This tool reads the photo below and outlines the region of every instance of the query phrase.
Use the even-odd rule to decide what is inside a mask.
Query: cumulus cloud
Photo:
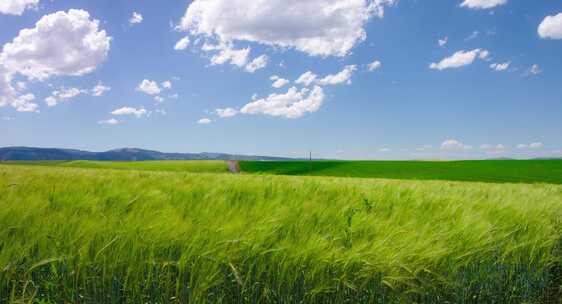
[[[0,13],[4,14],[17,15],[22,15],[25,10],[30,9],[36,8],[40,0],[2,0],[0,3]]]
[[[132,24],[138,24],[142,22],[143,20],[143,16],[139,13],[135,11],[134,11],[130,19],[129,18],[129,23]]]
[[[373,16],[383,17],[385,6],[393,5],[397,0],[355,0],[351,1],[331,0],[308,0],[266,1],[228,0],[217,0],[213,1],[195,0],[188,7],[185,14],[176,29],[188,32],[192,35],[215,39],[225,42],[243,41],[294,49],[315,56],[345,56],[358,43],[366,39],[365,24]]]
[[[506,4],[509,0],[463,0],[465,1],[461,3],[461,7],[465,7],[473,9],[487,9],[494,8],[494,7]]]
[[[318,110],[323,103],[325,96],[323,90],[320,86],[315,86],[312,90],[305,88],[299,91],[294,87],[290,88],[286,94],[271,94],[266,98],[252,101],[244,106],[240,112],[246,114],[263,114],[273,116],[280,116],[288,118],[298,118],[309,112],[314,112]]]
[[[430,69],[442,70],[450,68],[460,68],[460,67],[472,64],[476,58],[484,59],[488,58],[489,54],[488,50],[479,49],[475,49],[470,51],[466,51],[462,50],[455,53],[451,56],[443,59],[438,63],[430,63]]]
[[[47,106],[52,107],[56,106],[59,103],[63,101],[67,101],[81,94],[83,94],[87,93],[87,91],[79,89],[80,88],[61,88],[61,89],[53,91],[49,97],[45,98],[45,103],[46,101]]]
[[[198,120],[197,123],[200,124],[209,124],[213,121],[211,119],[207,118],[202,118]]]
[[[544,39],[562,39],[562,13],[558,13],[560,14],[545,17],[543,21],[540,24],[537,31],[540,37]]]
[[[13,107],[16,111],[21,112],[38,112],[38,105],[34,101],[36,97],[32,94],[22,94],[12,86],[12,74],[8,72],[0,65],[0,107],[9,106]]]
[[[220,108],[215,110],[216,115],[221,118],[227,118],[235,116],[238,112],[236,109],[232,108],[228,107],[230,108]]]
[[[154,99],[157,103],[161,103],[164,102],[165,99],[163,97],[159,96],[155,96]]]
[[[446,45],[448,41],[448,37],[447,36],[443,38],[438,40],[439,47],[440,46],[442,47]]]
[[[356,70],[357,69],[356,65],[348,65],[340,72],[336,74],[327,75],[327,76],[321,79],[316,82],[320,85],[335,85],[344,83],[346,84],[350,84],[351,82],[351,78],[353,74]]]
[[[137,86],[136,91],[139,91],[145,93],[149,95],[156,95],[160,94],[162,90],[161,89],[155,81],[145,79]]]
[[[276,88],[280,88],[288,84],[290,81],[286,79],[280,77],[276,75],[274,75],[270,77],[270,80],[273,81],[272,86],[272,87]]]
[[[103,85],[102,83],[98,83],[92,90],[91,92],[92,96],[99,97],[111,90],[111,87]]]
[[[219,65],[229,63],[238,67],[242,67],[246,65],[251,49],[249,48],[239,49],[235,49],[231,43],[220,43],[215,45],[211,44],[204,44],[201,49],[206,52],[216,52],[211,58],[211,65]]]
[[[492,63],[490,66],[490,68],[496,71],[504,71],[508,69],[511,63],[510,62],[506,62],[504,63]]]
[[[11,105],[16,111],[21,112],[38,112],[38,105],[34,102],[35,98],[36,97],[32,94],[24,94],[26,95],[21,95],[14,98],[10,103]]]
[[[98,124],[111,125],[116,125],[121,123],[120,121],[114,118],[110,118],[112,119],[103,120],[99,121]]]
[[[374,60],[374,61],[368,64],[368,66],[367,66],[369,71],[374,71],[380,68],[382,64],[381,63],[380,61],[376,60]]]
[[[181,38],[176,44],[175,43],[174,50],[185,50],[188,46],[190,42],[190,40],[188,36]]]
[[[520,149],[539,149],[544,147],[544,144],[540,142],[534,142],[536,143],[525,144],[521,144],[517,145],[517,148]]]
[[[250,73],[253,73],[258,70],[266,67],[268,63],[269,58],[265,55],[262,55],[254,59],[247,65],[246,64],[245,70]]]
[[[88,11],[71,9],[67,12],[61,11],[44,16],[37,22],[34,28],[21,30],[16,38],[11,42],[4,45],[0,58],[0,62],[10,73],[18,73],[32,79],[44,80],[54,76],[80,76],[94,71],[98,65],[104,61],[110,48],[111,39],[104,30],[99,30],[99,21],[90,19]]]
[[[317,75],[310,71],[308,71],[299,76],[301,77],[299,77],[295,82],[297,84],[301,84],[305,86],[308,86],[315,82]]]
[[[446,139],[441,145],[441,149],[444,150],[471,150],[473,147],[470,145],[466,145],[463,143],[455,139]]]
[[[137,117],[137,118],[141,118],[149,113],[143,108],[139,108],[139,109],[131,107],[122,107],[111,112],[111,114],[116,116],[133,115]]]

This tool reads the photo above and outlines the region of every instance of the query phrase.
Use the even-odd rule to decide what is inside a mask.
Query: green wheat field
[[[562,303],[562,161],[417,162],[241,162],[242,174],[230,174],[224,162],[205,161],[161,162],[75,162],[24,162],[0,163],[0,303],[413,303]]]

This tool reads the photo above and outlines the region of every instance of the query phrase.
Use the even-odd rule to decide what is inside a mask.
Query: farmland
[[[303,161],[281,161],[277,162],[247,161],[241,162],[241,168],[244,172],[251,173],[289,175],[301,175],[347,177],[404,179],[423,180],[446,180],[461,181],[527,183],[549,183],[562,184],[562,160],[485,160],[481,161],[315,161],[311,162]]]
[[[227,175],[224,163],[117,163],[59,162],[55,163],[0,165],[0,302],[61,303],[221,303],[296,302],[319,303],[555,303],[560,296],[562,249],[562,186],[556,184],[556,167],[541,179],[552,183],[526,184],[321,177],[277,176],[255,170],[258,174]],[[243,170],[256,163],[241,163]]]

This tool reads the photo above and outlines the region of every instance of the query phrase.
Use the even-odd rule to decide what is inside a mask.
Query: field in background
[[[197,161],[140,161],[136,162],[104,161],[13,161],[1,163],[0,164],[31,166],[43,166],[58,167],[79,168],[102,169],[138,170],[153,171],[191,172],[196,173],[224,173],[228,172],[228,167],[224,161]]]
[[[273,175],[318,176],[376,178],[411,180],[441,180],[487,182],[500,183],[541,183],[562,184],[562,160],[488,160],[484,161],[312,161],[240,161],[241,173],[252,174],[269,174]],[[102,169],[161,171],[204,173],[228,173],[228,168],[225,162],[221,161],[151,161],[129,162],[95,161],[25,161],[21,162],[5,162],[0,164],[25,165]]]
[[[555,303],[560,296],[560,280],[562,273],[562,185],[546,185],[463,183],[444,181],[405,181],[259,175],[242,175],[62,168],[54,167],[0,165],[0,302],[59,303],[99,303],[103,302],[148,303],[255,302],[364,303]]]
[[[417,180],[442,180],[465,181],[522,183],[547,183],[562,184],[562,160],[487,160],[483,161],[315,161],[311,162],[305,161],[241,161],[240,165],[243,172],[250,173],[285,175],[298,175],[349,177],[374,178],[383,178]]]

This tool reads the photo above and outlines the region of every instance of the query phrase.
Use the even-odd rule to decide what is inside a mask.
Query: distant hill
[[[219,153],[165,153],[157,151],[146,150],[134,148],[127,148],[111,150],[103,152],[93,152],[69,149],[47,148],[21,147],[6,147],[0,149],[0,161],[23,161],[46,160],[89,160],[122,161],[137,161],[160,160],[291,160],[290,158],[261,156],[254,156]]]

